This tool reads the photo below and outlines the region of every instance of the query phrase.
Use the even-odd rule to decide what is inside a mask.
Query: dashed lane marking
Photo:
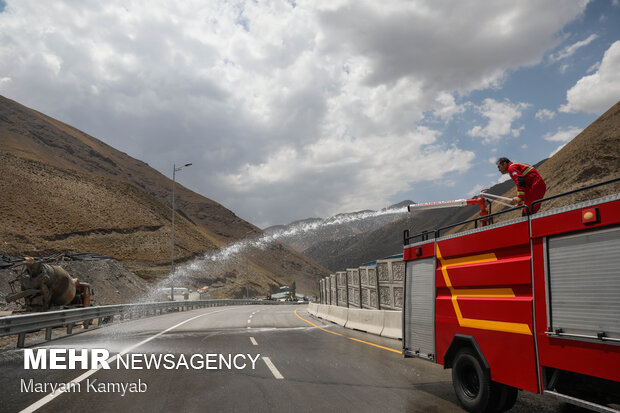
[[[285,379],[282,375],[278,370],[270,359],[269,357],[262,357],[263,360],[272,373],[276,379]]]

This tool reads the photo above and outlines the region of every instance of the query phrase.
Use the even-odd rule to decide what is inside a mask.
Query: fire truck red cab
[[[406,357],[424,358],[452,369],[453,386],[464,409],[474,412],[506,411],[516,402],[518,389],[536,393],[548,393],[571,403],[601,411],[613,411],[620,403],[620,193],[590,201],[450,235],[442,234],[443,229],[410,237],[405,230],[404,259],[406,263],[405,296],[403,315],[403,352]]]

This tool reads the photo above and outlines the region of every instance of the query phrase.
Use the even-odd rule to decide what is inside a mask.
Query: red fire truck
[[[518,389],[555,396],[565,401],[598,411],[618,411],[620,404],[620,193],[594,200],[448,235],[445,228],[412,236],[407,229],[404,234],[404,259],[406,263],[405,294],[403,317],[403,354],[407,357],[423,358],[452,369],[453,386],[461,405],[470,412],[500,412],[510,409],[516,401]],[[486,223],[505,211],[465,222]],[[578,191],[574,191],[538,201],[543,202]],[[603,183],[617,182],[620,178]]]

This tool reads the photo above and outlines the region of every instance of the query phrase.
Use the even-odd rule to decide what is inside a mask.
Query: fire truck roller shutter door
[[[620,339],[620,302],[617,298],[620,294],[620,278],[619,274],[620,262],[620,227],[597,229],[575,234],[553,236],[548,238],[548,276],[550,303],[549,327],[552,331],[561,330],[561,332],[589,336],[596,340],[598,334],[603,332],[606,337]]]
[[[406,262],[406,296],[404,314],[405,329],[407,336],[403,338],[405,347],[416,356],[431,359],[436,359],[435,337],[434,333],[435,329],[434,305],[435,297],[435,257]]]

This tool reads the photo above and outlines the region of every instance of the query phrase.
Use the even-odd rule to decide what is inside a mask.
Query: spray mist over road
[[[378,211],[371,211],[342,215],[319,221],[295,225],[289,228],[277,231],[254,238],[246,238],[235,242],[220,250],[207,252],[200,258],[196,259],[190,263],[176,267],[176,272],[158,283],[152,290],[169,287],[172,283],[177,284],[184,279],[206,273],[216,273],[229,263],[243,258],[242,253],[249,248],[264,249],[269,245],[288,237],[308,233],[333,226],[390,215],[408,214],[407,207],[399,208],[385,209]]]

